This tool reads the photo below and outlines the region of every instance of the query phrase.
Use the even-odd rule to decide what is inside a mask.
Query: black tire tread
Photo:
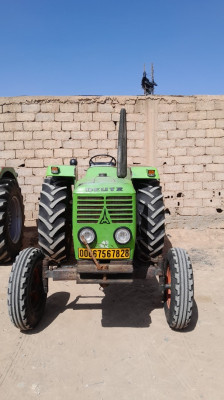
[[[184,249],[178,248],[171,248],[168,253],[167,258],[167,262],[169,262],[171,267],[171,301],[170,308],[168,309],[165,302],[165,311],[168,323],[171,328],[180,330],[186,328],[189,324],[191,320],[192,315],[194,292],[193,271],[190,259],[188,253]]]
[[[157,182],[155,185],[144,183],[137,188],[137,234],[135,258],[144,261],[148,261],[152,258],[156,257],[162,253],[164,245],[165,229],[165,219],[163,199],[161,188]]]
[[[41,308],[39,311],[38,316],[33,320],[27,305],[28,297],[30,275],[32,272],[32,268],[36,262],[38,262],[44,258],[43,254],[40,249],[34,248],[26,248],[20,252],[12,266],[12,267],[9,279],[8,290],[8,310],[10,318],[13,324],[18,328],[23,331],[33,329],[39,321],[42,316],[44,310],[46,299],[46,295],[43,290],[41,301],[42,301]]]
[[[15,179],[3,178],[0,182],[0,262],[7,262],[15,258],[21,249],[22,245],[23,234],[24,218],[24,210],[23,199],[19,185]],[[20,235],[16,243],[12,242],[12,241],[8,232],[8,206],[10,197],[13,192],[17,197],[20,204],[22,222],[21,220],[21,230]]]
[[[40,197],[39,208],[38,227],[39,245],[46,257],[55,261],[59,262],[69,257],[70,246],[71,242],[70,240],[71,234],[71,188],[64,180],[52,178],[45,178],[43,183]]]

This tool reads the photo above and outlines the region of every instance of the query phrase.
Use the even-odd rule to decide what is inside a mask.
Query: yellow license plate
[[[126,259],[130,258],[130,249],[128,248],[122,248],[118,249],[91,249],[93,254],[96,259]],[[79,259],[91,259],[91,257],[89,254],[88,250],[84,248],[79,248],[78,251],[78,255]]]

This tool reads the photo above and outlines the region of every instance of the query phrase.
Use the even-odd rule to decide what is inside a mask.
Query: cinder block
[[[178,210],[178,214],[184,216],[194,216],[198,215],[198,208],[196,207],[183,207]]]
[[[184,198],[183,201],[183,206],[186,207],[202,207],[203,201],[202,199],[198,199],[192,198],[194,199],[188,199]]]
[[[165,122],[163,121],[168,121],[168,113],[159,113],[158,115],[158,119],[159,123],[160,121]]]
[[[23,124],[20,122],[5,122],[4,125],[4,130],[7,131],[21,131],[23,128]]]
[[[181,165],[175,165],[171,166],[167,165],[164,165],[164,173],[169,174],[182,173],[183,171],[183,166]]]
[[[63,159],[60,157],[52,157],[48,158],[49,157],[45,158],[44,157],[43,164],[44,162],[44,167],[47,167],[53,165],[63,165]]]
[[[33,103],[35,104],[22,104],[22,112],[27,112],[36,113],[40,112],[41,107],[40,104]]]
[[[185,130],[175,130],[173,131],[168,131],[168,139],[183,139],[187,137],[187,131]]]
[[[208,155],[220,155],[224,154],[224,149],[223,147],[219,147],[215,146],[217,147],[206,147],[206,149],[205,153]]]
[[[198,190],[202,189],[202,182],[184,182],[184,196],[186,196],[186,192],[194,190]],[[192,202],[192,197],[191,200]],[[192,194],[193,196],[193,193]]]
[[[191,102],[193,103],[181,103],[177,104],[176,109],[177,107],[177,111],[190,112],[196,111],[195,110],[195,106],[196,108],[195,102]]]
[[[195,139],[193,138],[188,138],[184,139],[177,139],[175,143],[177,147],[191,147],[195,146]]]
[[[81,140],[68,140],[70,141],[65,141],[61,142],[63,143],[63,148],[67,149],[68,148],[74,149],[73,148],[77,149],[81,148]]]
[[[0,132],[3,132],[4,128],[3,130],[3,123],[0,123]]]
[[[11,140],[15,139],[13,137],[13,133],[11,132],[1,132],[0,137],[2,141],[6,140],[9,141],[7,140]],[[15,133],[14,134],[15,136]]]
[[[135,124],[135,128],[137,132],[144,132],[145,128],[145,124],[143,123],[138,122]],[[128,127],[128,122],[127,125]]]
[[[23,141],[18,141],[12,140],[14,141],[5,141],[5,146],[5,150],[10,150],[10,149],[14,150],[18,149],[22,149],[24,148],[24,144]],[[3,142],[0,142],[0,144],[2,143],[3,145]],[[3,150],[4,148],[0,149]]]
[[[49,157],[49,158],[53,157],[53,150],[47,149],[36,149],[35,152],[35,157],[40,158],[45,158]],[[34,157],[29,157],[32,158]]]
[[[0,115],[0,122],[15,122],[16,120],[16,114],[14,113],[3,113],[1,114]]]
[[[73,120],[73,113],[55,113],[54,116],[55,121],[62,122],[72,122]]]
[[[77,103],[62,103],[64,104],[60,104],[60,111],[64,113],[77,113],[79,110],[79,104]]]
[[[23,130],[26,131],[38,131],[42,130],[42,122],[23,122],[23,124],[21,123],[20,122],[21,126],[20,124],[20,129],[16,129],[18,130],[22,130],[22,126],[23,126]],[[49,130],[51,129],[48,129],[43,126],[43,129]]]
[[[190,138],[204,138],[206,136],[206,132],[205,129],[191,129],[187,130],[187,137]]]
[[[51,139],[51,131],[34,131],[33,134],[31,133],[33,135],[33,139],[36,140],[40,139],[44,140]]]
[[[217,164],[221,163],[224,163],[224,155],[220,155],[216,156],[213,156],[213,163],[219,163]]]
[[[217,138],[215,138],[215,146],[219,146],[224,147],[224,135],[223,137]]]
[[[54,157],[60,157],[64,158],[69,157],[67,158],[72,158],[72,149],[66,149],[62,148],[64,149],[59,148],[61,149],[56,149],[52,150],[54,151]],[[48,156],[51,157],[52,157],[52,155]]]
[[[197,198],[206,199],[204,198],[211,199],[213,197],[213,193],[212,190],[195,190],[194,195],[197,200]]]
[[[137,122],[135,123],[139,122],[141,123],[145,122],[145,115],[143,114],[137,114],[127,113],[126,120],[127,118],[127,122]]]
[[[193,173],[179,173],[175,174],[175,182],[189,182],[193,181]]]
[[[220,181],[224,181],[224,172],[216,172],[215,175],[215,180]]]
[[[17,113],[16,116],[16,120],[19,121],[23,121],[21,122],[25,121],[27,122],[30,121],[34,121],[35,119],[35,114],[33,113]]]
[[[107,130],[107,128],[104,129],[103,126],[101,129],[99,125],[100,125],[99,122],[95,121],[93,122],[81,122],[81,130],[86,131],[95,131],[93,130],[99,131],[99,129],[105,130]],[[105,124],[111,124],[107,122],[108,123],[102,123]]]
[[[182,181],[180,182],[168,182],[166,183],[165,181],[165,191],[170,191],[174,192],[176,191],[180,192],[183,191],[183,186],[184,182]]]
[[[172,121],[184,121],[188,119],[188,113],[186,112],[182,112],[178,111],[180,112],[175,112],[169,113],[169,120]]]
[[[25,184],[27,185],[31,185],[31,184],[35,186],[38,185],[42,185],[43,179],[43,177],[39,176],[35,177],[37,176],[27,176],[29,177],[25,177]],[[33,201],[32,204],[34,205]]]
[[[104,103],[106,104],[98,104],[98,112],[100,112],[100,113],[102,112],[109,113],[107,112],[112,113],[114,111],[113,106],[110,104]]]
[[[175,112],[177,109],[177,104],[173,102],[167,103],[163,102],[163,100],[160,100],[160,101],[158,105],[158,110],[159,114],[160,112],[164,113],[169,112]]]
[[[136,140],[135,143],[136,148],[144,148],[145,143],[144,140]],[[131,144],[133,142],[134,145],[134,141],[129,141]]]
[[[41,168],[33,168],[33,175],[36,176],[41,176],[43,179],[45,176],[45,172],[46,172],[45,168],[41,167],[43,168],[39,167]]]
[[[63,123],[59,122],[51,121],[45,121],[47,122],[43,122],[43,130],[50,131],[59,131],[61,130],[61,126],[63,126]],[[39,129],[34,129],[37,130],[41,130]]]
[[[203,156],[199,156],[195,157],[195,162],[193,163],[202,164],[206,164],[204,165],[212,163],[212,156],[210,155],[201,155]]]
[[[45,113],[39,112],[41,113],[37,113],[36,116],[36,121],[39,122],[37,121],[46,122],[46,121],[49,122],[54,121],[54,115],[56,114],[52,113]]]
[[[97,112],[97,104],[96,102],[88,103],[87,102],[83,103],[81,103],[83,102],[79,103],[79,112]]]
[[[223,110],[214,110],[212,111],[207,111],[207,119],[223,119],[224,115],[224,114]]]
[[[182,165],[193,164],[194,162],[194,158],[191,156],[176,156],[175,159],[175,164],[184,164]]]
[[[3,105],[3,113],[18,113],[16,112],[20,113],[22,111],[22,107],[21,104],[5,104],[7,105]]]
[[[174,147],[170,149],[168,149],[168,156],[186,156],[187,154],[187,149],[184,147]]]
[[[185,164],[184,169],[186,173],[203,172],[204,170],[204,168],[202,164],[193,164],[191,165],[186,165]]]
[[[47,149],[51,149],[60,148],[62,147],[62,141],[60,140],[44,140],[43,143],[43,148]],[[65,143],[64,141],[63,144]]]
[[[97,140],[90,140],[92,141],[86,140],[81,140],[81,147],[83,148],[92,149],[96,149],[98,148],[98,144]]]
[[[217,120],[216,121],[216,128],[224,128],[224,119],[219,119]]]
[[[202,147],[203,146],[214,146],[214,139],[212,138],[196,138],[196,146]]]
[[[52,139],[55,140],[61,140],[61,141],[65,140],[69,140],[71,137],[71,132],[63,131],[53,131],[52,134]]]
[[[211,198],[213,199],[205,199],[201,200],[203,201],[203,207],[219,208],[223,207],[222,206],[222,204],[221,199]]]
[[[85,122],[92,121],[93,119],[93,114],[91,113],[74,113],[74,121],[81,122]]]
[[[42,140],[31,140],[27,141],[24,141],[24,145],[25,149],[42,149],[43,145],[43,144]]]
[[[213,164],[215,163],[206,165],[206,171],[215,172],[224,172],[224,164]]]
[[[112,119],[111,113],[94,113],[92,118],[94,122],[95,121],[99,121],[106,122],[113,120]]]
[[[175,146],[175,140],[160,140],[158,143],[158,145],[160,149],[167,148],[167,149],[174,148]]]
[[[75,140],[83,139],[87,140],[91,138],[89,137],[93,138],[92,135],[93,134],[96,132],[91,133],[91,137],[89,132],[79,131],[74,131],[76,132],[71,132],[71,138]]]
[[[98,147],[101,148],[108,148],[106,149],[116,148],[117,146],[117,144],[115,140],[100,140],[102,141],[98,141]]]
[[[34,158],[34,150],[32,149],[24,149],[20,150],[16,150],[16,158]]]
[[[196,125],[196,121],[194,120],[189,120],[187,121],[177,121],[177,129],[183,130],[194,129],[195,129]]]
[[[175,130],[177,126],[177,125],[176,121],[164,121],[166,122],[161,121],[159,123],[158,121],[157,128],[158,130],[163,131]]]
[[[39,158],[41,159],[33,158],[35,159],[30,158],[32,159],[27,159],[25,162],[25,166],[28,170],[29,168],[31,169],[37,167],[43,167],[43,159]]]
[[[93,131],[95,132],[91,132],[90,135],[91,140],[93,139],[97,139],[101,140],[105,139],[106,141],[107,137],[109,139],[115,139],[115,137],[109,137],[110,133],[112,135],[110,136],[115,135],[115,132],[111,132],[107,134],[107,131]]]
[[[58,113],[59,111],[59,103],[44,103],[42,104],[41,105],[41,112],[54,113]]]
[[[196,103],[196,110],[200,110],[198,111],[205,110],[214,110],[214,100],[198,100]]]
[[[207,120],[207,119],[205,120],[197,121],[197,128],[200,129],[206,129],[215,128],[215,125],[216,121],[211,119],[212,120]]]
[[[205,155],[205,147],[189,147],[187,150],[187,155],[190,156],[198,156]]]
[[[212,173],[210,172],[202,172],[198,173],[194,173],[194,181],[196,182],[200,181],[198,182],[204,182],[206,179],[206,181],[210,181],[214,180],[212,178]]]
[[[62,122],[62,130],[65,131],[80,131],[80,122]],[[61,130],[59,129],[54,129],[57,130]]]
[[[107,131],[111,131],[115,130],[115,123],[112,121],[108,122],[100,122],[100,130]]]
[[[207,112],[205,111],[196,111],[194,112],[189,112],[188,115],[188,119],[191,120],[205,120],[207,115]]]

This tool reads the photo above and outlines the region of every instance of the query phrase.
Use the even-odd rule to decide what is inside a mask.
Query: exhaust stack
[[[126,115],[126,111],[123,107],[120,112],[119,132],[118,133],[118,141],[117,162],[117,177],[120,178],[125,178],[127,175],[127,136]]]

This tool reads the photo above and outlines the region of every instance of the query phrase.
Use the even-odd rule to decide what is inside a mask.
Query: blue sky
[[[0,96],[42,95],[142,95],[141,81],[144,64],[150,76],[150,62],[154,62],[155,80],[158,84],[154,94],[169,95],[224,94],[224,0],[153,0],[112,0],[0,0],[0,13],[1,17],[0,32],[1,41],[0,60]]]

